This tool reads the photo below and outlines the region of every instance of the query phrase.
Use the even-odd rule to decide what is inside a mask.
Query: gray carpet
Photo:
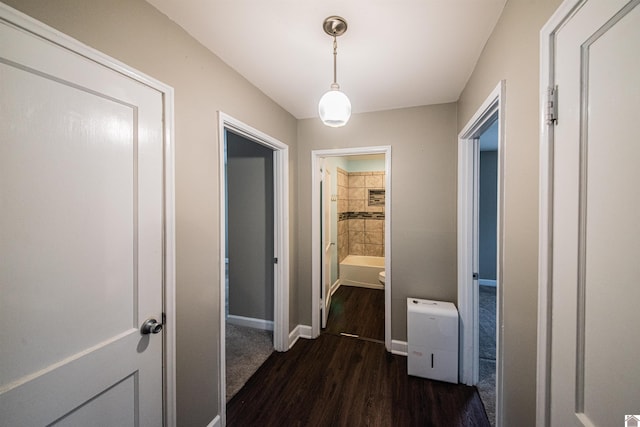
[[[487,286],[479,286],[479,343],[480,367],[478,389],[479,393],[484,404],[487,415],[492,425],[495,426],[495,392],[496,382],[495,378],[496,362],[496,288]]]
[[[234,325],[227,322],[226,327],[226,398],[227,402],[235,395],[264,362],[274,350],[273,347],[273,331],[269,331]]]

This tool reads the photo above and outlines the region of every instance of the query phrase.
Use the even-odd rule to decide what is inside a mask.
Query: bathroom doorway
[[[313,151],[312,191],[313,257],[312,280],[313,306],[321,308],[312,320],[312,333],[315,338],[321,331],[381,341],[390,351],[390,253],[390,147],[372,147],[369,148]],[[362,322],[363,316],[367,316],[367,321]],[[384,279],[380,281],[382,271]]]

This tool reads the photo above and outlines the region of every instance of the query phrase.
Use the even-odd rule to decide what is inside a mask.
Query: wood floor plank
[[[300,339],[292,349],[284,353],[274,353],[227,405],[227,425],[234,426],[376,426],[488,427],[489,423],[476,388],[407,376],[406,357],[388,354],[381,343],[327,334],[323,334],[315,340]]]
[[[384,341],[384,326],[385,321],[384,314],[385,310],[384,290],[342,285],[332,296],[330,310],[326,328],[323,332],[338,335],[342,333],[354,334],[360,337]]]

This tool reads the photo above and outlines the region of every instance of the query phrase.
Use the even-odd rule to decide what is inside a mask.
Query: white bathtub
[[[385,270],[385,257],[380,257],[368,256],[348,255],[340,264],[339,272],[340,284],[342,285],[357,286],[378,289],[383,289],[384,287],[379,281],[378,276],[380,272]]]

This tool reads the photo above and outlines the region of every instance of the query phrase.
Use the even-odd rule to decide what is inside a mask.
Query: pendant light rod
[[[333,68],[334,74],[333,83],[334,85],[338,85],[337,80],[337,39],[335,33],[334,36],[333,51],[334,61]]]
[[[323,24],[323,31],[334,38],[333,44],[334,68],[333,66],[334,75],[332,87],[340,88],[337,82],[337,37],[342,35],[346,32],[347,28],[347,23],[345,19],[339,16],[334,15],[326,18]]]

